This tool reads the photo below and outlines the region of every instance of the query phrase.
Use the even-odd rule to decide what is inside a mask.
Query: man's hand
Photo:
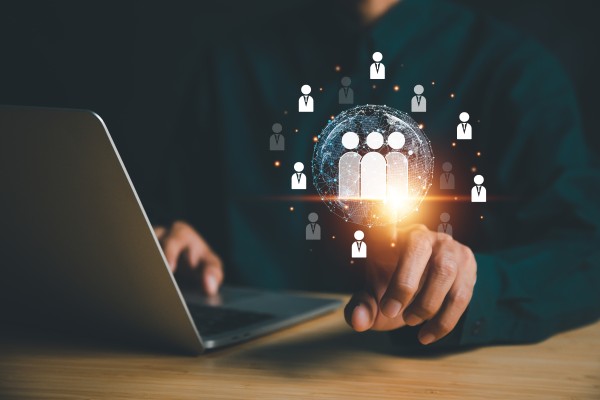
[[[454,328],[470,302],[475,284],[477,265],[472,251],[448,235],[430,231],[422,225],[413,225],[400,232],[393,248],[387,246],[388,251],[374,253],[371,249],[367,265],[367,285],[365,290],[355,294],[346,307],[345,314],[348,324],[357,331],[374,330],[393,330],[406,325],[414,326],[425,322],[418,335],[421,344],[430,344],[442,338]]]
[[[155,233],[161,245],[166,258],[172,272],[175,272],[179,267],[187,268],[199,274],[201,284],[206,294],[211,295],[216,294],[223,280],[223,269],[221,260],[212,250],[206,242],[195,229],[185,222],[177,221],[172,224],[168,229],[160,226],[154,227]]]

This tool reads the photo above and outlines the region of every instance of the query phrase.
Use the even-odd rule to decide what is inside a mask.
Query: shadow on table
[[[276,373],[286,375],[295,375],[310,371],[335,369],[337,373],[345,369],[356,369],[358,364],[360,368],[377,368],[375,364],[381,361],[382,357],[389,360],[393,358],[404,359],[439,360],[470,349],[448,351],[404,346],[392,343],[387,333],[383,332],[373,332],[357,333],[349,330],[341,332],[332,332],[306,337],[299,336],[285,341],[271,344],[267,343],[249,347],[240,351],[235,350],[226,356],[215,360],[215,364],[224,363],[259,364],[261,368],[269,369]]]

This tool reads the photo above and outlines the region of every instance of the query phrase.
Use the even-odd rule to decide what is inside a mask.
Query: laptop
[[[99,116],[91,111],[7,106],[0,106],[0,209],[2,213],[0,227],[0,320],[5,324],[29,325],[42,332],[54,330],[76,334],[91,335],[189,354],[200,354],[206,350],[241,342],[306,320],[339,308],[341,300],[308,295],[230,287],[224,287],[217,297],[205,297],[196,292],[182,293],[168,267],[163,253],[143,207],[105,125]]]

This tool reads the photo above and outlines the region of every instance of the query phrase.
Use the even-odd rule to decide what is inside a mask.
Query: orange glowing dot
[[[335,239],[335,236],[332,236],[332,239]]]
[[[279,160],[277,160],[274,162],[274,166],[276,167],[279,167],[281,164]]]
[[[391,243],[391,247],[395,247],[396,244],[395,243]]]
[[[352,260],[351,259],[350,264],[354,264],[354,260]]]
[[[471,167],[471,172],[473,172],[473,173],[477,171],[477,168],[474,166]]]
[[[400,89],[399,85],[394,85],[393,88],[394,91],[398,92]]]
[[[450,98],[454,98],[455,96],[454,92],[453,94],[452,92],[450,95]]]
[[[481,156],[481,152],[479,151],[475,154],[479,157]]]
[[[455,196],[454,199],[455,201],[458,200],[458,197]]]
[[[418,125],[419,129],[423,129],[424,127],[424,123],[423,125],[422,123]]]
[[[349,209],[349,208],[346,204],[344,207],[345,209]]]
[[[319,91],[322,92],[323,90],[322,86],[321,88],[320,86]]]
[[[335,66],[335,71],[338,72],[340,72],[341,71],[341,67],[338,65]]]
[[[332,120],[335,118],[334,115],[331,115],[330,118]]]
[[[452,142],[452,147],[456,147],[456,142]]]
[[[434,86],[435,85],[435,81],[433,81],[430,83]]]
[[[318,142],[318,137],[316,136],[313,137],[313,142],[316,142],[314,143]]]
[[[480,217],[480,220],[483,220],[484,218],[484,217],[482,214]]]
[[[376,85],[375,84],[371,86],[373,87],[371,88],[376,89]]]
[[[294,211],[294,207],[292,206],[293,207],[289,207],[289,209],[292,213]]]

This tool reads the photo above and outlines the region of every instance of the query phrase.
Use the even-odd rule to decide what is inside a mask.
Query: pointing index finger
[[[431,256],[433,243],[431,233],[425,228],[412,229],[408,234],[404,246],[403,252],[397,267],[392,276],[388,287],[381,301],[381,310],[384,315],[390,318],[396,317],[400,312],[412,299],[418,290],[421,278]]]

